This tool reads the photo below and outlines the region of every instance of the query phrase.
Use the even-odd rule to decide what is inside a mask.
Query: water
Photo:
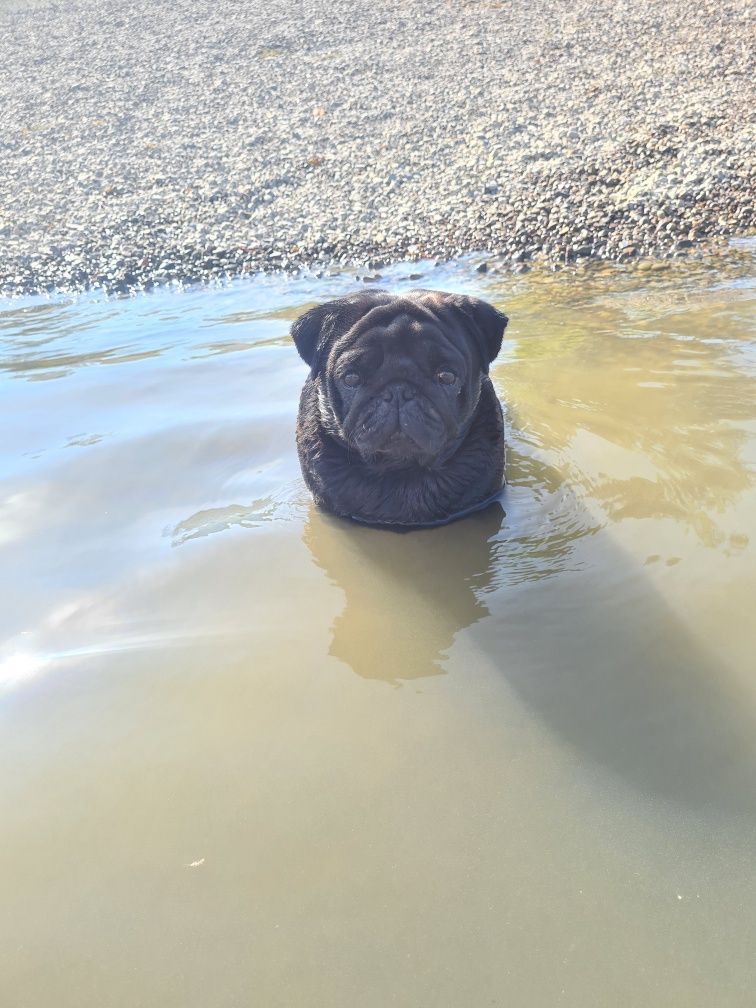
[[[293,438],[296,399],[306,370],[287,341],[287,326],[305,304],[354,285],[345,277],[322,282],[267,280],[209,291],[163,293],[130,300],[5,303],[0,314],[0,549],[4,588],[0,620],[0,1003],[28,1008],[347,1006],[553,1005],[704,1008],[753,1005],[756,912],[756,624],[756,431],[754,289],[745,249],[730,262],[678,264],[646,272],[471,279],[467,265],[429,270],[424,284],[482,294],[506,309],[512,320],[494,378],[508,412],[509,482],[504,504],[451,527],[402,535],[343,524],[313,510],[298,473]]]

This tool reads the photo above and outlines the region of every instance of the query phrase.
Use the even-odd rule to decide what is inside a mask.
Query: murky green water
[[[299,477],[292,437],[296,400],[306,370],[287,341],[288,323],[306,303],[350,287],[348,279],[309,284],[278,281],[123,301],[0,305],[0,564],[0,1003],[17,1008],[302,1008],[512,1006],[719,1008],[754,1005],[756,906],[756,342],[753,328],[754,286],[741,259],[730,266],[676,265],[660,273],[494,280],[452,268],[429,271],[425,285],[482,294],[505,308],[512,320],[494,378],[507,405],[509,456],[505,513],[496,508],[445,529],[400,535],[343,524],[314,512]]]

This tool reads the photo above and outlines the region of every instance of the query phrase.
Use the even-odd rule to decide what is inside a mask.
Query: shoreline
[[[520,275],[532,272],[583,272],[622,266],[631,270],[657,272],[682,261],[731,263],[740,251],[732,242],[756,241],[756,233],[730,235],[687,243],[681,248],[660,249],[644,254],[621,255],[615,258],[596,255],[573,256],[557,261],[537,252],[533,255],[508,254],[480,249],[457,249],[454,254],[442,255],[417,254],[395,258],[378,249],[365,250],[357,261],[347,256],[324,260],[297,261],[287,257],[286,266],[280,263],[280,254],[275,250],[257,260],[224,255],[216,266],[193,268],[200,253],[188,256],[183,269],[177,255],[177,268],[169,272],[137,268],[103,283],[94,275],[57,275],[54,281],[42,284],[37,279],[0,281],[0,302],[30,297],[52,298],[74,294],[101,293],[109,297],[151,292],[171,287],[187,289],[264,276],[281,275],[294,279],[308,277],[315,280],[352,273],[356,283],[380,285],[386,279],[381,271],[403,265],[416,265],[419,272],[409,272],[408,279],[427,279],[434,267],[449,265],[462,260],[474,260],[468,272]]]
[[[684,257],[756,232],[752,65],[747,42],[753,31],[744,3],[704,1],[693,10],[676,0],[659,10],[631,10],[608,0],[507,5],[473,0],[461,5],[421,0],[409,10],[398,0],[382,0],[355,17],[347,2],[304,2],[294,19],[288,2],[273,0],[263,10],[239,9],[226,2],[148,0],[147,8],[125,11],[111,0],[79,0],[71,5],[0,9],[0,57],[6,69],[0,88],[6,125],[0,146],[0,297],[100,289],[115,294],[173,283],[188,284],[261,272],[324,271],[352,266],[375,277],[385,263],[457,257],[480,252],[496,269],[565,268],[596,260],[620,262]]]
[[[253,286],[257,281],[289,284],[317,299],[320,287],[327,297],[345,293],[344,282],[352,291],[365,284],[390,290],[398,285],[443,289],[468,277],[471,283],[506,281],[524,281],[538,285],[566,282],[572,277],[579,283],[586,281],[612,286],[617,290],[636,289],[638,284],[651,285],[673,282],[675,277],[687,283],[692,273],[704,277],[712,272],[723,278],[734,276],[753,277],[756,260],[756,237],[737,237],[718,245],[705,244],[666,258],[648,256],[621,262],[592,258],[566,264],[520,263],[514,265],[478,250],[452,259],[424,259],[384,261],[377,272],[352,264],[331,264],[321,269],[300,268],[291,270],[269,269],[214,275],[187,283],[177,280],[160,283],[144,282],[120,289],[107,289],[95,286],[62,288],[36,293],[0,294],[0,313],[39,303],[55,303],[61,300],[91,303],[140,297],[144,295],[212,293],[247,283]]]

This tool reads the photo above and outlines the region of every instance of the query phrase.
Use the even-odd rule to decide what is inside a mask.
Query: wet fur
[[[504,472],[504,436],[502,410],[487,372],[500,347],[507,318],[479,299],[419,290],[398,298],[379,290],[366,292],[320,306],[303,315],[292,327],[292,337],[311,371],[301,394],[297,430],[297,446],[304,478],[318,505],[334,514],[382,524],[423,524],[446,519],[491,497],[502,487]],[[467,412],[461,431],[453,429],[454,410],[447,406],[432,377],[420,375],[420,367],[427,368],[427,352],[407,339],[392,337],[411,364],[419,402],[410,413],[435,412],[434,396],[446,428],[440,434],[438,422],[428,424],[434,454],[421,460],[399,461],[357,446],[355,431],[344,428],[344,416],[349,414],[335,378],[341,355],[363,349],[373,334],[390,336],[394,327],[409,318],[411,324],[430,326],[449,353],[456,353],[466,363],[466,379],[453,406]],[[374,401],[366,402],[361,416],[369,418],[377,408]],[[363,335],[360,325],[370,327]]]

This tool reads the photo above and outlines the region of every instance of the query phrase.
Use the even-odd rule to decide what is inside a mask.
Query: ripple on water
[[[189,976],[196,960],[218,962],[225,982],[229,939],[252,934],[266,967],[281,962],[298,996],[318,998],[316,962],[360,990],[376,991],[371,951],[363,975],[349,973],[366,949],[394,952],[396,984],[471,970],[477,980],[458,1002],[483,1004],[514,982],[515,1002],[560,1000],[581,1008],[596,994],[697,1008],[741,1000],[753,974],[756,735],[753,604],[756,593],[756,411],[752,287],[743,282],[741,258],[735,268],[676,263],[644,273],[600,270],[579,275],[470,276],[468,264],[423,268],[427,286],[480,293],[505,308],[512,321],[492,376],[507,409],[508,484],[501,503],[444,528],[397,534],[336,520],[314,509],[299,475],[294,443],[295,408],[306,370],[286,338],[290,319],[312,301],[352,288],[352,278],[257,281],[108,302],[84,299],[0,307],[0,555],[6,590],[0,612],[0,715],[14,725],[2,738],[4,906],[19,939],[0,949],[0,976],[22,951],[28,980],[56,963],[91,982],[89,963],[123,955],[110,974],[116,999],[140,1001],[117,977]],[[386,283],[401,290],[408,269],[386,273]],[[166,959],[165,933],[181,938]]]

